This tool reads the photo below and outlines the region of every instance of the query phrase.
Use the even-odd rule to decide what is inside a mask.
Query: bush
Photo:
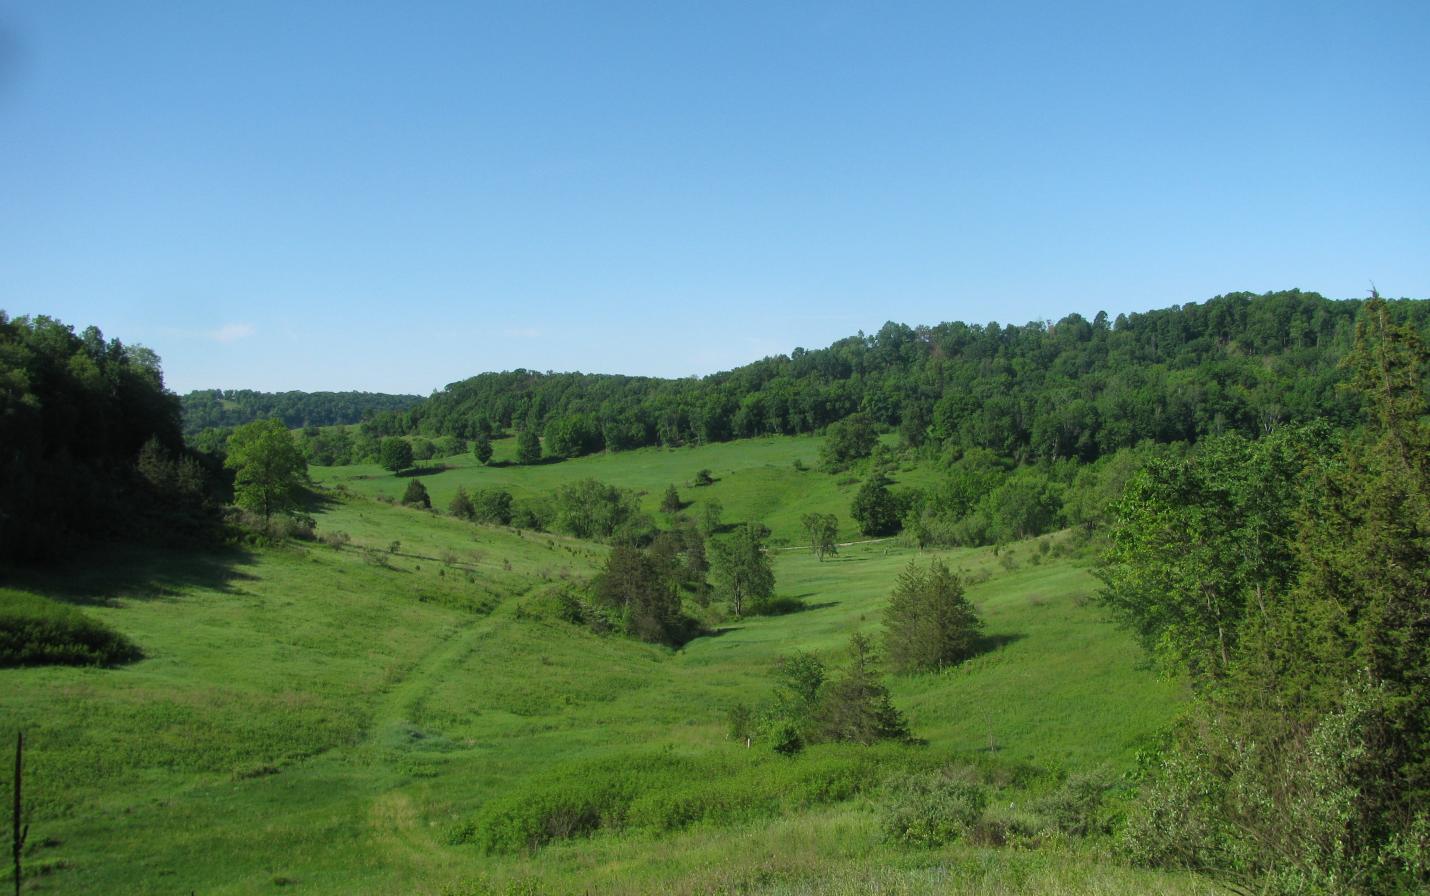
[[[1111,828],[1102,811],[1106,794],[1112,785],[1106,775],[1099,772],[1085,772],[1069,777],[1058,790],[1035,803],[1037,811],[1046,818],[1049,825],[1058,832],[1079,837],[1094,833],[1105,833]]]
[[[887,840],[906,846],[935,847],[958,839],[971,831],[981,821],[987,802],[987,792],[966,770],[914,773],[894,779],[887,787],[880,825]]]
[[[419,506],[430,510],[431,502],[429,494],[425,487],[419,479],[414,478],[410,480],[402,498],[402,504],[409,506]]]
[[[667,754],[637,754],[568,764],[512,788],[507,794],[484,805],[474,818],[448,833],[452,844],[473,843],[489,853],[508,853],[535,849],[555,841],[587,836],[599,830],[638,829],[661,833],[679,830],[695,824],[730,824],[851,798],[876,786],[885,763],[895,758],[868,751],[826,750],[794,760],[739,749],[736,753],[698,759]]]
[[[0,591],[0,667],[55,664],[106,666],[136,660],[142,657],[140,650],[123,635],[71,607],[55,603],[35,595],[10,591]]]

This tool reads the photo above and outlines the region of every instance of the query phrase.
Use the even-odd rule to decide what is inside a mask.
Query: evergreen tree
[[[535,429],[530,426],[517,432],[517,463],[524,465],[531,465],[539,463],[542,455],[540,439]]]
[[[427,509],[431,509],[431,501],[428,491],[419,479],[412,477],[407,486],[402,499],[402,504],[409,506],[419,506]]]
[[[488,433],[484,431],[479,431],[472,440],[472,451],[475,458],[480,463],[484,465],[490,461],[493,453],[493,449],[490,437]]]
[[[872,641],[861,633],[855,633],[850,640],[850,662],[841,676],[822,689],[817,716],[817,724],[822,737],[829,740],[858,743],[868,745],[883,740],[906,740],[910,737],[906,719],[893,705],[888,690],[879,679]]]
[[[449,506],[449,511],[453,516],[469,521],[475,518],[476,508],[464,487],[459,487]]]
[[[674,645],[681,641],[684,630],[684,621],[679,598],[658,561],[646,552],[628,545],[616,545],[608,555],[605,567],[593,586],[598,602],[620,612],[628,633],[644,641]]]
[[[664,494],[661,505],[661,511],[669,515],[673,515],[679,512],[683,505],[675,485],[671,484],[667,488]]]
[[[885,649],[891,665],[896,672],[907,673],[933,671],[957,664],[972,655],[982,622],[965,596],[960,579],[940,560],[933,560],[925,570],[912,561],[900,575],[884,614]]]

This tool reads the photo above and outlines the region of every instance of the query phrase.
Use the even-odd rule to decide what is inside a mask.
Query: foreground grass
[[[1028,850],[957,845],[934,851],[902,851],[879,841],[873,791],[779,815],[752,803],[719,823],[699,821],[675,829],[613,828],[526,854],[488,855],[452,836],[485,805],[541,783],[556,767],[664,753],[712,768],[754,763],[752,774],[791,775],[863,748],[824,748],[790,760],[727,740],[723,712],[735,700],[763,700],[776,657],[803,648],[836,663],[852,630],[875,631],[893,577],[914,554],[884,543],[850,547],[822,564],[800,550],[777,554],[779,590],[807,603],[802,613],[737,621],[676,651],[593,634],[525,612],[533,588],[593,571],[605,549],[567,539],[475,526],[355,498],[318,508],[319,534],[348,533],[343,548],[312,544],[194,556],[152,551],[115,552],[64,576],[30,576],[10,583],[24,593],[76,604],[138,643],[146,658],[120,669],[0,669],[0,725],[29,732],[32,823],[33,892],[181,893],[751,892],[774,893],[871,892],[1204,892],[1195,881],[1125,870],[1079,842]],[[1178,688],[1138,668],[1132,643],[1085,604],[1094,584],[1085,569],[1026,544],[996,557],[988,550],[948,552],[950,565],[990,578],[969,591],[988,623],[985,652],[957,670],[890,681],[923,746],[890,748],[890,763],[1036,763],[1046,783],[1067,769],[1129,767],[1136,748],[1176,711]],[[691,454],[732,488],[742,473]],[[772,440],[779,450],[806,450],[799,440]]]

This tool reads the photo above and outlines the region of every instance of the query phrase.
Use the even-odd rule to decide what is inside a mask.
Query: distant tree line
[[[1335,301],[1296,290],[1259,295],[1239,293],[1151,312],[1087,320],[1079,315],[1021,325],[948,323],[916,328],[889,322],[874,335],[845,338],[822,350],[797,350],[704,378],[679,380],[522,370],[483,374],[450,385],[408,409],[375,413],[363,426],[371,435],[474,436],[515,429],[532,447],[542,438],[546,456],[558,458],[656,445],[683,445],[776,434],[817,433],[859,413],[857,421],[836,427],[827,462],[836,467],[865,446],[873,429],[897,429],[909,445],[954,453],[980,449],[1015,464],[1066,459],[1089,461],[1144,442],[1191,442],[1208,435],[1233,432],[1252,437],[1286,424],[1324,418],[1349,424],[1358,412],[1358,398],[1335,388],[1344,378],[1337,364],[1350,348],[1359,301]],[[1425,331],[1430,319],[1427,303],[1403,301],[1386,305],[1391,317]]]
[[[193,436],[205,429],[234,427],[261,419],[278,419],[289,429],[358,423],[372,413],[402,411],[421,401],[420,396],[351,391],[337,392],[313,392],[291,391],[275,393],[230,389],[192,390],[181,398],[184,435]]]

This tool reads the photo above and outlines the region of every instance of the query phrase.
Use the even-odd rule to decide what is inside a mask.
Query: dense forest
[[[1237,293],[1157,311],[1088,320],[1078,315],[1021,325],[947,323],[916,328],[890,322],[873,335],[845,338],[822,350],[799,350],[700,379],[675,380],[577,373],[545,374],[522,370],[482,374],[451,385],[407,410],[375,414],[364,426],[370,435],[474,436],[510,427],[542,434],[548,456],[574,456],[605,450],[720,441],[771,434],[813,433],[860,411],[877,426],[897,427],[915,447],[927,443],[957,451],[979,448],[1015,462],[1069,458],[1087,461],[1143,441],[1178,442],[1229,431],[1255,437],[1286,423],[1323,419],[1342,425],[1355,420],[1357,398],[1334,388],[1344,377],[1337,365],[1351,346],[1359,301],[1338,301],[1295,290],[1259,295]],[[1423,303],[1391,302],[1388,313],[1424,331],[1430,312]]]
[[[192,436],[205,429],[237,426],[260,419],[277,418],[289,428],[353,424],[376,412],[403,411],[420,401],[419,396],[350,391],[338,392],[310,392],[292,391],[273,393],[231,389],[194,390],[182,396],[183,429],[186,436]]]
[[[158,358],[150,349],[108,340],[93,326],[77,334],[72,327],[45,316],[9,318],[0,311],[0,560],[54,557],[69,553],[73,538],[148,531],[172,537],[195,532],[206,524],[209,486],[203,459],[184,450],[178,397],[165,389]]]

